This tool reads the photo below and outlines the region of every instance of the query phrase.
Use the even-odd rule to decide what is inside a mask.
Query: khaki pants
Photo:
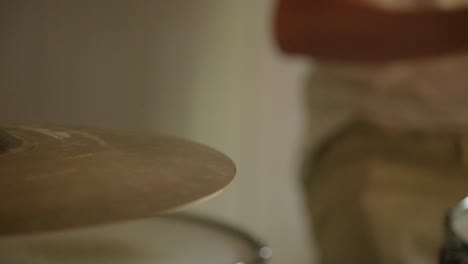
[[[332,137],[315,149],[307,160],[304,181],[308,205],[310,210],[314,233],[322,264],[341,264],[345,263],[366,264],[407,264],[424,264],[437,263],[439,253],[442,243],[443,227],[442,223],[447,210],[468,194],[468,178],[465,159],[465,136],[457,134],[431,134],[391,133],[361,122],[356,122]]]

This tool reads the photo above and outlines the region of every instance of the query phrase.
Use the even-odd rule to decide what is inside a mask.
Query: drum
[[[172,264],[256,264],[264,263],[271,255],[271,250],[262,243],[240,230],[219,222],[200,217],[188,215],[172,215],[111,225],[50,233],[5,237],[0,239],[0,263],[9,264],[153,264],[157,263]]]

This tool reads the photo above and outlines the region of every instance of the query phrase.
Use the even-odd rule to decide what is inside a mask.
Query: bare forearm
[[[377,60],[381,61],[425,56],[436,55],[468,49],[468,10],[464,10],[445,12],[437,11],[403,12],[393,12],[381,10],[374,8],[344,3],[296,0],[296,5],[289,3],[287,9],[280,13],[277,22],[277,33],[279,43],[283,50],[292,53],[301,53],[315,57],[336,60]]]

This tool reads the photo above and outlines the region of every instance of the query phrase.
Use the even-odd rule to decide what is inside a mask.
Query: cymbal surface
[[[164,136],[128,136],[108,133],[97,130],[56,127],[43,127],[0,124],[0,235],[15,234],[71,228],[153,216],[176,209],[214,194],[226,187],[232,180],[236,171],[234,163],[224,155],[208,147],[181,139]]]

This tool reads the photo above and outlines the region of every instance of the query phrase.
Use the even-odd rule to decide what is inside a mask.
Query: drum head
[[[153,264],[157,263],[172,264],[238,264],[263,263],[270,254],[270,250],[246,234],[240,231],[213,221],[195,217],[177,215],[179,216],[166,216],[158,218],[84,229],[35,235],[26,235],[4,238],[0,239],[0,263],[29,264]]]

